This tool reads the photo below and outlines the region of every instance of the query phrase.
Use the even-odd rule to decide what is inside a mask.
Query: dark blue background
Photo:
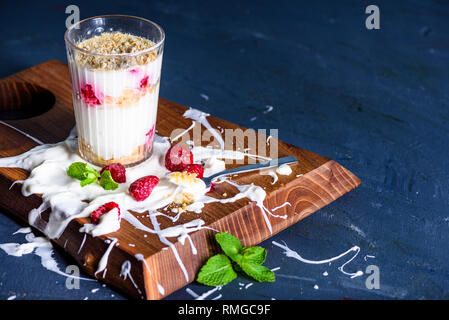
[[[49,1],[0,1],[0,76],[5,76],[50,59],[66,60],[63,36],[65,29],[65,7],[69,4],[78,4],[82,18],[111,13],[138,15],[158,22],[167,31],[160,96],[185,105],[201,109],[221,118],[252,128],[280,128],[279,136],[283,140],[336,160],[361,178],[363,184],[354,191],[262,244],[268,250],[267,267],[279,267],[276,283],[251,285],[247,290],[238,283],[250,283],[241,277],[219,291],[224,299],[306,299],[449,298],[449,212],[448,208],[449,174],[449,1],[234,1],[125,1]],[[97,283],[81,282],[81,290],[66,290],[65,278],[43,269],[37,256],[11,257],[0,251],[0,299],[16,294],[18,299],[98,299],[123,298],[120,294]],[[307,259],[323,259],[338,255],[354,245],[361,246],[361,253],[344,268],[348,271],[364,270],[370,264],[378,265],[380,272],[380,290],[368,290],[365,286],[366,275],[351,279],[336,269],[350,257],[329,265],[308,265],[284,256],[279,248],[273,246],[270,240],[283,241]],[[10,235],[20,226],[5,214],[0,214],[0,242],[24,242],[23,235]],[[365,7],[374,3],[380,7],[381,30],[365,29]],[[56,257],[62,269],[73,261],[58,251]],[[184,288],[167,298],[191,298]],[[200,294],[210,289],[193,283],[190,288]],[[274,106],[273,112],[263,114],[266,104]],[[90,290],[98,287],[99,291],[93,294]],[[365,261],[365,255],[376,256]],[[208,102],[200,94],[209,96]]]

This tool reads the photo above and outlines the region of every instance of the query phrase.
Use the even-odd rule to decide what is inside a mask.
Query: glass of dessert
[[[132,166],[145,160],[151,155],[156,121],[163,49],[165,35],[163,29],[156,24],[143,18],[120,15],[104,15],[83,20],[71,26],[65,33],[65,39],[72,84],[72,92],[80,155],[87,161],[99,166],[118,162],[126,166]]]

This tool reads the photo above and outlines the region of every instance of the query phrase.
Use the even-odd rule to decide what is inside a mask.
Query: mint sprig
[[[259,282],[271,282],[275,281],[275,277],[274,272],[262,265],[249,261],[244,261],[240,266],[245,273]]]
[[[241,243],[238,238],[237,238],[231,234],[227,233],[223,232],[225,233],[217,233],[215,236],[216,241],[219,243],[221,248],[225,254],[235,262],[239,262],[241,260],[241,256],[240,252],[242,251],[243,247]]]
[[[242,252],[243,257],[242,262],[259,264],[260,265],[264,263],[266,258],[267,253],[265,248],[257,246],[253,246],[255,247],[251,247],[243,248],[241,252]]]
[[[113,179],[109,170],[104,170],[101,175],[99,183],[105,190],[114,190],[118,188],[119,184],[113,180]]]
[[[231,262],[226,255],[222,254],[218,254],[208,259],[207,263],[202,267],[198,276],[197,281],[204,284],[211,286],[217,286],[226,284],[232,281],[237,277],[237,273],[233,270]]]
[[[101,177],[98,171],[91,167],[87,163],[79,162],[73,162],[67,170],[67,174],[72,177],[81,181],[80,183],[81,187],[97,182],[99,178],[99,183],[101,187],[102,187],[106,190],[114,190],[118,188],[118,183],[113,180],[110,170],[104,170],[101,175]]]
[[[71,177],[72,177],[81,181],[80,184],[83,187],[87,185],[91,184],[97,181],[99,174],[94,168],[90,167],[87,163],[79,162],[73,162],[69,167],[67,171],[67,174]]]
[[[214,236],[224,253],[212,256],[201,269],[197,277],[197,282],[210,286],[215,286],[227,284],[237,277],[237,272],[243,272],[258,282],[271,282],[275,281],[275,274],[270,270],[262,265],[265,261],[267,253],[265,249],[259,246],[245,247],[241,244],[240,240],[231,234],[227,233],[218,233]]]

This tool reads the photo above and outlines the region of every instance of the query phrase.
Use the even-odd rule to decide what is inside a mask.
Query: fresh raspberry
[[[152,192],[154,188],[158,183],[160,179],[156,176],[149,175],[141,178],[133,182],[129,187],[129,191],[132,197],[137,201],[142,201],[149,197]]]
[[[118,183],[125,183],[126,181],[126,168],[120,163],[112,163],[102,168],[101,172],[100,170],[100,176],[105,170],[109,170],[114,181]]]
[[[154,128],[155,130],[154,124],[151,129],[146,133],[145,138],[145,144],[150,151],[151,149],[154,137]]]
[[[216,185],[212,182],[210,183],[210,187],[209,190],[205,193],[209,193],[215,190]]]
[[[166,154],[165,159],[165,166],[170,172],[177,171],[182,171],[188,165],[193,163],[193,155],[191,151],[185,146],[181,144],[177,144],[177,145],[170,147]]]
[[[141,88],[146,88],[148,86],[149,80],[149,76],[145,76],[145,77],[141,79],[140,84],[140,88],[143,89]]]
[[[203,178],[204,170],[203,166],[199,164],[189,164],[183,169],[188,173],[194,173],[196,174],[196,178],[201,179]]]
[[[92,87],[93,86],[89,84],[85,84],[80,90],[81,90],[81,95],[84,100],[85,103],[92,105],[101,105],[101,104],[100,100],[96,97],[95,93]]]
[[[109,202],[104,204],[90,214],[92,222],[95,224],[97,224],[98,223],[101,216],[106,213],[110,211],[115,208],[119,209],[118,210],[118,215],[120,220],[120,209],[118,204],[114,202]]]

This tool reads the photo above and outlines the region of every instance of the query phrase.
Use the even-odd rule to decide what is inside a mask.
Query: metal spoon
[[[219,172],[208,177],[204,177],[203,180],[206,184],[208,188],[212,182],[217,178],[229,175],[234,174],[253,171],[257,170],[262,169],[277,167],[283,164],[288,164],[297,163],[297,158],[293,156],[284,157],[261,163],[252,164],[239,167]]]

